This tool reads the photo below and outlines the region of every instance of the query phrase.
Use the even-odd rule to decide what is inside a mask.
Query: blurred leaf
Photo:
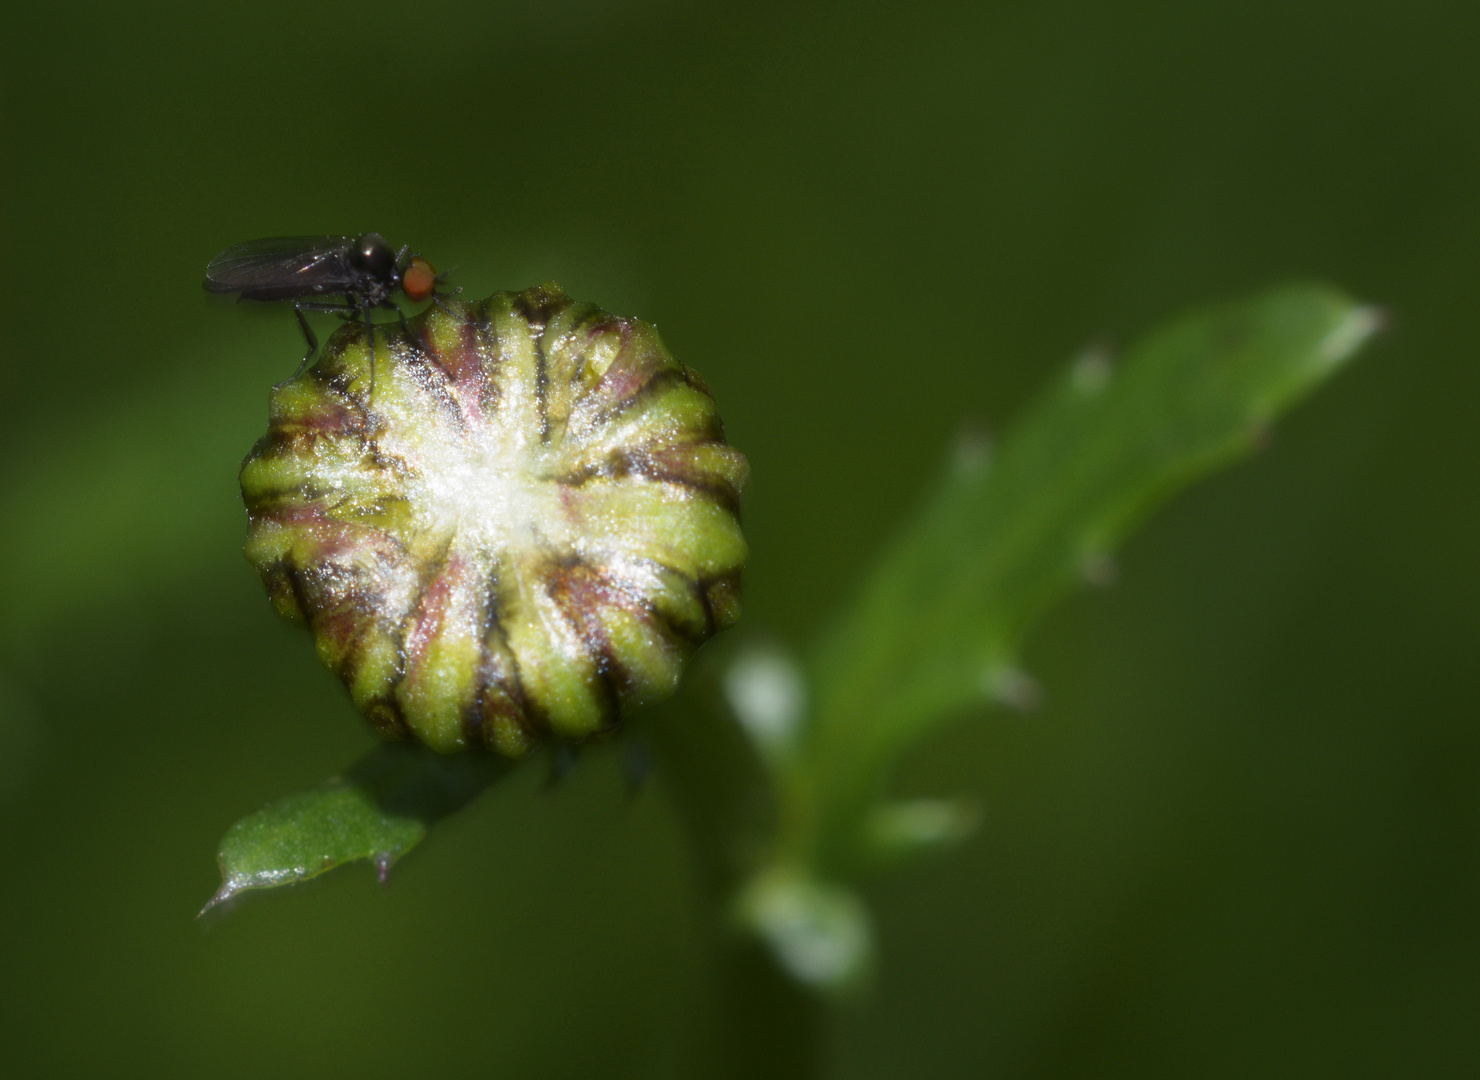
[[[1015,667],[1016,651],[1031,622],[1078,582],[1106,578],[1109,551],[1151,508],[1188,483],[1255,448],[1275,415],[1316,385],[1357,349],[1379,326],[1379,313],[1327,287],[1308,285],[1284,288],[1248,301],[1203,310],[1158,331],[1129,350],[1121,371],[1101,352],[1083,355],[992,456],[982,441],[966,445],[926,506],[891,548],[816,655],[810,671],[816,706],[796,760],[782,781],[790,804],[782,845],[789,861],[842,872],[868,849],[863,823],[900,751],[965,707],[991,699],[1027,706],[1036,686]]]
[[[800,723],[805,711],[805,682],[799,666],[793,657],[778,646],[752,643],[728,664],[722,690],[734,717],[759,754],[776,764],[784,763],[794,751]]]
[[[801,983],[844,994],[861,986],[869,975],[872,962],[872,938],[867,909],[857,894],[847,887],[824,883],[810,877],[778,869],[755,878],[741,893],[737,907],[740,920],[769,945],[784,969]]]
[[[246,890],[273,887],[306,880],[347,862],[374,858],[383,879],[392,863],[421,840],[431,825],[462,807],[516,763],[498,756],[465,754],[446,757],[412,744],[385,744],[360,759],[343,777],[336,777],[311,790],[287,796],[237,822],[224,836],[218,854],[224,882],[202,911],[206,911]]]
[[[980,808],[963,800],[933,799],[918,799],[892,802],[874,807],[864,820],[864,840],[871,853],[881,865],[889,865],[902,859],[953,846],[968,838],[980,823]]]

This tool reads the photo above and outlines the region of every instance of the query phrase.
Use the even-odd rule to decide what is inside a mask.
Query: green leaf
[[[206,903],[203,913],[246,890],[268,888],[306,880],[350,861],[374,859],[383,879],[394,862],[422,839],[431,825],[465,805],[485,787],[507,773],[515,763],[501,756],[465,754],[446,757],[412,744],[385,744],[367,754],[345,773],[313,789],[284,797],[234,824],[223,839],[218,854],[223,880],[220,890]]]
[[[824,883],[810,877],[779,869],[755,877],[738,896],[737,917],[768,945],[783,968],[799,981],[843,996],[859,989],[868,979],[872,964],[872,935],[867,909],[856,893],[845,887]]]
[[[1030,701],[1035,686],[1014,665],[1019,644],[1036,617],[1078,583],[1102,574],[1112,548],[1153,507],[1192,481],[1254,449],[1275,416],[1328,376],[1379,327],[1379,313],[1327,287],[1308,285],[1284,288],[1248,301],[1203,310],[1158,331],[1129,350],[1119,371],[1104,355],[1090,353],[1072,365],[1029,416],[1006,437],[994,461],[982,446],[962,454],[917,517],[893,545],[811,661],[809,673],[815,708],[795,759],[779,778],[786,807],[780,856],[785,862],[841,874],[865,858],[868,814],[900,752],[950,717],[986,700]]]
[[[970,836],[979,824],[981,813],[975,805],[961,800],[947,799],[918,799],[885,803],[873,808],[864,819],[863,837],[878,864],[888,865],[903,859],[956,845]]]

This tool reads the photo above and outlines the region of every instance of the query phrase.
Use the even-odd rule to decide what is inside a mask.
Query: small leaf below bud
[[[223,885],[204,907],[201,915],[248,890],[274,887],[307,880],[345,863],[372,858],[383,882],[394,862],[423,838],[430,825],[460,808],[511,768],[511,762],[489,755],[444,758],[413,745],[382,745],[365,756],[343,775],[306,791],[287,796],[240,820],[224,835],[218,853]]]

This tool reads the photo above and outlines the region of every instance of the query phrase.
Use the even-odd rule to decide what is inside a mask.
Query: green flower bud
[[[401,329],[378,327],[373,362],[362,328],[350,323],[333,335],[315,366],[273,390],[269,429],[242,465],[241,484],[251,523],[246,556],[257,567],[279,612],[311,629],[323,662],[345,682],[357,707],[387,736],[418,740],[442,752],[485,747],[518,758],[548,733],[579,740],[609,730],[627,706],[670,693],[690,652],[738,618],[737,585],[747,552],[736,514],[749,469],[744,456],[726,444],[714,401],[700,376],[671,357],[651,325],[572,301],[548,283],[519,294],[500,293],[477,305],[445,299]]]

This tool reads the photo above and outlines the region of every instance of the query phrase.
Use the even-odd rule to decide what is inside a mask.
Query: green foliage
[[[345,863],[373,858],[383,877],[398,858],[417,844],[436,821],[462,807],[477,793],[508,770],[509,760],[489,755],[442,756],[410,744],[384,744],[364,756],[341,777],[334,777],[312,790],[289,795],[238,821],[224,837],[217,853],[224,881],[203,910],[208,910],[246,890],[266,888],[307,880]]]
[[[871,933],[866,909],[850,884],[867,871],[966,836],[977,818],[972,808],[948,800],[885,801],[890,771],[905,750],[952,718],[992,701],[1025,704],[1034,686],[1016,665],[1023,637],[1044,610],[1082,580],[1104,579],[1111,550],[1154,506],[1190,482],[1254,449],[1275,417],[1337,368],[1378,328],[1378,313],[1324,286],[1295,286],[1187,316],[1132,347],[1120,363],[1094,351],[1078,359],[994,453],[983,441],[963,442],[944,478],[801,668],[777,653],[751,653],[731,666],[726,693],[753,751],[722,735],[706,743],[682,732],[686,723],[699,724],[702,705],[653,730],[669,743],[666,778],[738,920],[769,945],[781,966],[800,981],[830,991],[858,986],[867,974]],[[243,889],[288,884],[357,858],[391,861],[419,840],[433,821],[461,805],[499,772],[488,759],[445,758],[390,746],[362,761],[346,778],[281,801],[234,826],[221,847],[224,887],[213,903]],[[772,805],[769,816],[736,809],[759,801]]]
[[[992,700],[1022,705],[1034,686],[1015,666],[1023,637],[1037,616],[1078,582],[1104,576],[1109,551],[1149,510],[1183,486],[1256,447],[1273,418],[1347,359],[1379,325],[1378,313],[1324,286],[1297,286],[1186,316],[1129,349],[1122,365],[1095,351],[1080,357],[992,455],[984,445],[965,446],[922,510],[893,545],[806,667],[813,705],[784,755],[767,753],[782,806],[773,854],[792,909],[805,909],[823,881],[849,878],[879,861],[881,824],[895,851],[911,850],[962,833],[960,813],[908,814],[877,805],[892,767],[905,749],[962,711]],[[848,907],[830,890],[814,918],[751,920],[783,958],[826,954],[835,961],[831,977],[817,979],[818,965],[788,964],[799,977],[846,985],[867,965],[866,937],[838,913]],[[848,964],[846,947],[799,943],[797,936],[834,933],[855,947]],[[757,880],[778,881],[774,866]]]

